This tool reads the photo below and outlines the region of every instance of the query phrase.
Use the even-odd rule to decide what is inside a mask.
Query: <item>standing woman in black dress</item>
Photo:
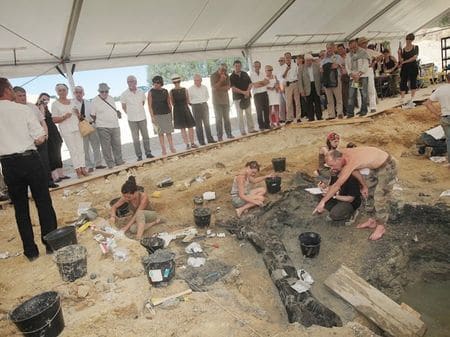
[[[401,67],[400,76],[400,90],[402,102],[406,108],[410,108],[414,107],[413,99],[417,88],[418,64],[417,59],[419,52],[419,46],[411,44],[415,38],[414,34],[411,33],[406,36],[406,45],[403,49],[399,48],[399,67]],[[405,93],[408,89],[408,81],[411,92],[411,99],[405,103],[404,96],[405,98]]]
[[[63,179],[69,179],[70,177],[64,175],[62,167],[63,167],[61,156],[61,148],[63,140],[57,128],[52,119],[48,106],[50,100],[50,96],[46,93],[41,93],[39,96],[36,104],[41,111],[41,112],[45,114],[45,119],[48,129],[48,152],[49,166],[53,180],[55,183],[59,182]]]
[[[172,81],[175,86],[175,88],[170,91],[170,97],[173,107],[174,128],[181,130],[182,137],[187,149],[199,147],[195,144],[194,137],[194,133],[195,121],[190,110],[189,105],[189,100],[188,91],[180,85],[181,79],[179,75],[174,74],[172,77]]]

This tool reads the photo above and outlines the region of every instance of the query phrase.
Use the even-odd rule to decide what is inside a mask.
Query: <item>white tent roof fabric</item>
[[[76,64],[76,71],[187,60],[198,60],[245,54],[256,55],[278,50],[306,50],[304,45],[321,44],[331,41],[344,41],[357,36],[364,36],[377,40],[398,38],[416,30],[449,9],[449,0],[249,0],[167,0],[163,1],[149,0],[42,0],[36,1],[22,0],[8,1],[2,0],[0,18],[0,76],[17,77],[56,73],[56,64]]]

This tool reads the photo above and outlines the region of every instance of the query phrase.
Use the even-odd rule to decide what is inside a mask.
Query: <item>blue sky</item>
[[[113,96],[119,96],[127,87],[126,79],[128,75],[132,75],[136,76],[138,82],[138,86],[147,86],[147,66],[136,66],[134,67],[130,67],[107,69],[87,71],[75,72],[74,77],[75,84],[83,86],[86,94],[85,97],[89,99],[97,95],[98,84],[105,81],[110,87],[110,94]],[[25,85],[24,87],[28,95],[38,95],[42,92],[46,92],[52,95],[56,95],[54,88],[57,83],[64,83],[69,84],[63,76],[59,75],[52,75],[42,76]],[[24,78],[17,78],[9,80],[13,86],[21,86],[33,78],[34,77],[26,77]]]

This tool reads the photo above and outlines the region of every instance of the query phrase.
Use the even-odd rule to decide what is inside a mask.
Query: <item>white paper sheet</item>
[[[320,188],[316,187],[314,188],[305,188],[306,191],[314,195],[316,195],[323,194],[322,190]]]

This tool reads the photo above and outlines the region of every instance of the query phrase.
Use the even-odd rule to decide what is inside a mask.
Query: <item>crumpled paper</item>
[[[187,263],[188,265],[196,268],[201,266],[205,264],[206,260],[204,257],[189,257],[187,261]]]
[[[308,291],[311,287],[311,286],[314,282],[314,281],[310,274],[303,269],[299,269],[298,271],[297,269],[297,276],[300,278],[295,283],[290,286],[299,293],[302,293]]]
[[[196,242],[194,242],[190,244],[185,248],[186,253],[190,254],[195,253],[199,253],[203,252],[203,250],[201,246]]]

